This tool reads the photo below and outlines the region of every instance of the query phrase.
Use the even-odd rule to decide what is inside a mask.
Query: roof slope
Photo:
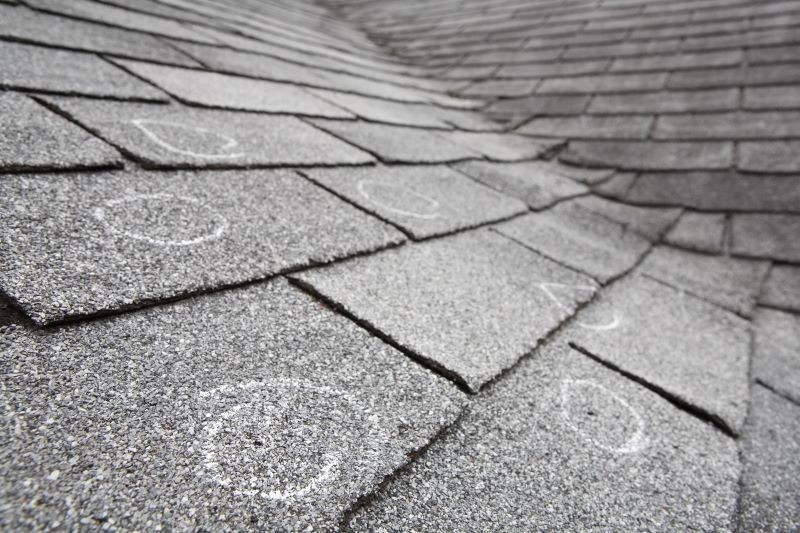
[[[800,417],[800,5],[797,1],[495,0],[306,0],[0,0],[0,473],[1,529],[407,530],[700,529],[800,529],[800,455],[796,435]]]

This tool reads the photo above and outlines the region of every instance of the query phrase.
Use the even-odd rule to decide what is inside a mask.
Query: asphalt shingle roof
[[[0,0],[0,495],[0,529],[231,530],[776,530],[800,530],[800,2],[796,0],[439,0]]]

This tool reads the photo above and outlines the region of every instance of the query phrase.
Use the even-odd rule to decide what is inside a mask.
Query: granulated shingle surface
[[[800,309],[800,90],[800,21],[796,3],[750,0],[582,2],[499,0],[203,0],[0,0],[0,365],[0,443],[0,530],[310,530],[790,530],[797,529],[797,320]]]

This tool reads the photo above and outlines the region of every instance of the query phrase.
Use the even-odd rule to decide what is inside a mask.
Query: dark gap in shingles
[[[614,364],[596,355],[580,345],[573,342],[568,342],[569,346],[579,352],[605,367],[610,369],[657,394],[677,408],[712,426],[726,435],[734,439],[738,438],[738,434],[720,417],[681,398],[671,393],[663,388],[640,377],[633,373],[629,372]]]
[[[442,426],[423,446],[406,454],[406,461],[400,466],[388,474],[369,492],[362,494],[342,513],[338,523],[338,530],[348,532],[353,531],[349,524],[360,510],[367,507],[381,497],[392,483],[408,475],[416,462],[424,457],[434,445],[448,437],[461,423],[470,406],[465,406],[451,424]]]
[[[401,352],[424,367],[438,374],[452,382],[463,392],[476,395],[478,391],[471,390],[466,382],[456,373],[451,371],[437,362],[405,346],[396,340],[390,335],[382,331],[368,320],[359,317],[341,304],[318,291],[313,285],[291,275],[287,277],[291,283],[297,287],[323,303],[328,307],[350,320],[372,335]]]
[[[754,378],[753,383],[758,385],[768,390],[775,395],[791,403],[796,406],[800,407],[800,402],[786,394],[776,389],[772,386],[760,378]]]

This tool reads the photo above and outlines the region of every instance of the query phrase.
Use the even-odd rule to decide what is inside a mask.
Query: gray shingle
[[[759,300],[762,304],[787,310],[800,312],[800,266],[784,265],[773,265],[765,282]]]
[[[203,106],[276,113],[289,113],[301,115],[337,118],[353,118],[352,114],[328,103],[293,85],[233,76],[211,72],[158,65],[136,61],[114,60],[120,65],[163,89],[182,101]]]
[[[782,112],[736,113],[723,113],[661,116],[657,119],[653,133],[654,138],[683,140],[694,139],[744,139],[800,137],[800,113],[783,111]]]
[[[91,51],[102,52],[121,56],[138,58],[179,65],[199,66],[199,64],[184,54],[166,45],[151,35],[90,23],[69,18],[41,13],[22,8],[14,8],[0,7],[0,36],[39,43]]]
[[[163,93],[92,54],[67,51],[9,42],[0,42],[0,87],[70,94],[79,94],[126,99],[155,100],[167,100]]]
[[[609,69],[613,72],[651,71],[667,71],[687,69],[703,69],[713,67],[726,67],[740,64],[745,56],[741,50],[726,50],[704,53],[686,53],[671,55],[645,56],[629,58],[616,58]]]
[[[678,401],[706,414],[735,433],[740,431],[747,411],[750,325],[735,314],[644,276],[629,276],[601,293],[600,297],[583,310],[565,332],[565,337],[600,359],[639,379]]]
[[[755,328],[755,346],[753,366],[753,376],[773,390],[800,404],[800,316],[780,311],[765,309],[760,309],[756,315]]]
[[[562,335],[476,401],[455,428],[438,441],[368,505],[357,512],[349,525],[355,530],[438,531],[456,529],[491,531],[558,530],[640,530],[731,529],[736,499],[739,467],[735,442],[673,406],[655,394],[567,348]]]
[[[542,117],[534,119],[516,130],[519,134],[525,134],[567,138],[630,139],[643,139],[647,137],[652,121],[652,117],[602,116],[581,115],[583,116],[559,117]]]
[[[800,82],[800,64],[787,64],[785,65],[764,65],[750,66],[746,69],[734,68],[727,68],[692,71],[679,71],[671,74],[668,84],[669,88],[701,88],[722,87],[746,85],[772,85],[782,83],[790,83],[794,84]]]
[[[463,132],[456,131],[452,132],[442,132],[438,133],[449,140],[482,154],[488,159],[496,161],[517,161],[536,158],[551,149],[563,143],[558,140],[533,139],[511,133],[499,133]]]
[[[121,158],[115,150],[82,129],[23,95],[12,93],[0,93],[0,114],[3,118],[0,124],[0,171],[38,170],[121,166]]]
[[[800,211],[800,178],[790,176],[768,175],[751,175],[725,171],[721,172],[673,172],[645,173],[640,176],[626,194],[628,200],[639,203],[666,204],[680,205],[703,210],[752,211]]]
[[[106,3],[101,3],[88,0],[71,0],[67,2],[56,0],[27,0],[28,4],[35,8],[76,17],[105,23],[142,32],[153,33],[173,38],[177,38],[200,42],[215,43],[215,40],[191,29],[178,21],[127,9],[123,9]]]
[[[293,276],[407,349],[421,359],[477,392],[483,385],[521,358],[583,302],[589,299],[597,287],[591,279],[571,271],[493,232],[479,230],[449,238],[408,246],[323,269],[308,271]],[[557,306],[542,287],[550,284],[575,286],[579,289]]]
[[[485,108],[485,111],[491,115],[508,115],[522,119],[540,115],[576,114],[581,112],[589,101],[589,97],[582,95],[536,95],[522,99],[515,99],[501,100],[494,102]]]
[[[677,223],[665,237],[666,242],[678,247],[710,253],[722,253],[726,222],[726,215],[704,213],[688,212],[683,214]]]
[[[450,141],[434,132],[413,128],[361,122],[346,121],[314,120],[315,125],[377,156],[381,161],[401,163],[431,163],[457,161],[467,159],[481,159],[481,155],[461,145]]]
[[[713,111],[732,110],[737,108],[739,95],[738,89],[719,89],[721,90],[698,91],[666,91],[635,94],[613,95],[599,95],[594,97],[588,109],[589,113],[676,113],[698,111]]]
[[[626,74],[582,76],[546,79],[537,89],[537,93],[541,94],[554,93],[568,94],[573,93],[601,93],[634,92],[650,90],[657,90],[663,88],[667,79],[667,74],[661,73],[649,73],[645,74]]]
[[[750,316],[756,303],[760,288],[769,267],[767,262],[701,254],[670,247],[661,246],[656,248],[647,257],[641,265],[641,272],[658,279],[687,292],[744,316]]]
[[[533,162],[508,164],[483,162],[476,162],[459,163],[455,168],[480,182],[501,192],[518,198],[524,201],[533,209],[542,209],[564,199],[587,193],[589,189],[584,185],[566,177],[564,172],[557,167],[541,162]]]
[[[754,386],[752,413],[747,426],[743,443],[743,467],[739,528],[744,531],[790,531],[800,527],[800,506],[797,501],[797,496],[800,492],[800,478],[796,474],[799,468],[800,446],[797,437],[800,432],[800,407],[759,386]]]
[[[372,156],[291,116],[275,116],[194,108],[177,105],[167,106],[59,98],[47,99],[88,128],[97,133],[148,167],[176,168],[243,167],[277,165],[363,164],[375,161]]]
[[[395,166],[352,169],[320,169],[304,171],[312,180],[346,198],[372,213],[399,226],[415,238],[424,238],[455,231],[505,218],[526,211],[527,207],[522,201],[504,195],[477,183],[459,172],[444,166]]]
[[[772,87],[761,87],[745,88],[742,105],[746,109],[777,109],[786,108],[793,109],[800,108],[800,92],[791,87],[783,86],[776,86]]]
[[[119,172],[52,177],[22,175],[0,179],[0,225],[5,245],[0,251],[0,286],[39,324],[123,308],[266,277],[291,268],[328,261],[402,241],[400,232],[344,203],[294,173],[274,171],[132,174]]]
[[[577,198],[575,202],[583,207],[621,224],[625,227],[642,235],[652,242],[658,240],[680,215],[680,210],[675,208],[651,208],[631,205],[614,201],[593,195]]]
[[[732,221],[732,253],[750,257],[764,257],[784,261],[800,263],[800,241],[797,237],[800,233],[800,216],[784,214],[734,214]]]
[[[391,124],[450,129],[449,125],[434,111],[431,105],[409,104],[371,98],[334,91],[310,89],[311,93],[321,98],[347,110],[363,119]]]
[[[650,243],[636,232],[627,231],[623,226],[577,204],[571,202],[560,204],[544,212],[536,213],[496,226],[496,230],[556,261],[587,274],[604,284],[631,268],[650,247]]]
[[[616,167],[624,169],[663,170],[723,169],[731,166],[733,159],[733,144],[724,142],[643,142],[607,141],[573,141],[558,157],[563,161],[578,165]]]
[[[739,144],[739,157],[738,168],[744,171],[770,173],[776,172],[794,174],[800,169],[800,139],[791,141],[753,142],[743,142]]]
[[[82,528],[98,526],[119,529],[333,529],[347,507],[371,490],[456,417],[464,398],[455,388],[281,280],[113,318],[35,332],[21,326],[2,329],[3,399],[22,408],[13,410],[16,424],[2,426],[4,445],[0,451],[1,484],[7,507],[2,521],[10,529]]]

